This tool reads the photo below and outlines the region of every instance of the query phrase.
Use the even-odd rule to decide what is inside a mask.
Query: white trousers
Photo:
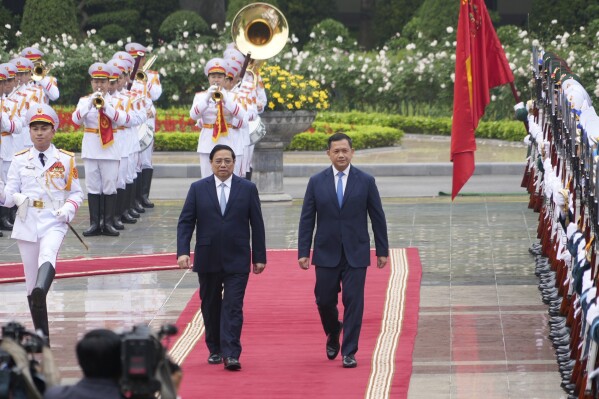
[[[153,168],[152,163],[152,159],[154,142],[152,140],[152,143],[144,150],[139,153],[140,157],[141,169],[151,169]]]
[[[119,166],[117,181],[117,189],[125,189],[128,169],[128,158],[126,157],[122,157]]]
[[[254,150],[254,145],[244,146],[243,163],[243,167],[241,172],[244,174],[250,172],[250,170],[252,166],[252,161]]]
[[[27,295],[30,295],[35,285],[37,277],[38,269],[43,263],[50,262],[56,270],[56,262],[59,250],[62,244],[65,235],[62,231],[50,230],[42,237],[38,238],[37,242],[33,242],[21,240],[17,240],[17,242],[23,264],[26,283]]]
[[[6,183],[7,181],[7,175],[10,167],[11,161],[7,161],[3,160],[2,161],[0,164],[0,179],[4,182]]]
[[[134,152],[129,155],[128,160],[128,164],[126,182],[128,184],[132,184],[134,180],[134,179],[138,178],[137,177],[138,168],[140,172],[141,171],[140,167],[139,152]]]
[[[84,161],[84,165],[86,186],[88,194],[102,194],[111,195],[116,193],[116,187],[120,160],[92,159],[86,159]]]

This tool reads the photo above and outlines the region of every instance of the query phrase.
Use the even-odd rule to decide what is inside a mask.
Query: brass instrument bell
[[[42,80],[47,74],[50,70],[52,68],[46,68],[46,66],[41,62],[36,62],[32,70],[31,80],[38,82]]]

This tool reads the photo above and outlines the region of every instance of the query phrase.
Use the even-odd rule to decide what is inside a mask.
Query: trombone
[[[135,80],[137,80],[145,83],[147,80],[147,76],[146,71],[153,65],[157,58],[157,55],[153,55],[144,65],[141,71],[137,71],[135,75]]]

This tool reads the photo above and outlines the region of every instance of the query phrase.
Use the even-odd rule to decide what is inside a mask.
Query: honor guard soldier
[[[162,91],[159,72],[148,69],[153,61],[147,65],[145,55],[149,50],[145,47],[138,43],[128,43],[125,47],[126,50],[134,59],[140,57],[138,71],[143,71],[145,78],[140,80],[135,78],[131,89],[140,93],[151,101],[150,111],[146,122],[153,132],[155,132],[156,107],[152,104],[160,98]],[[153,208],[154,204],[149,199],[149,195],[153,173],[152,157],[153,151],[153,139],[151,144],[145,149],[140,152],[140,162],[141,174],[137,178],[139,186],[136,186],[136,199],[144,208]]]
[[[110,87],[109,91],[114,99],[112,103],[118,111],[126,113],[126,121],[122,126],[118,127],[118,133],[115,138],[116,144],[120,150],[121,156],[117,181],[117,202],[114,225],[117,230],[125,229],[123,223],[136,223],[137,220],[127,212],[132,207],[133,194],[133,188],[132,186],[134,174],[128,181],[129,159],[132,153],[138,154],[139,153],[131,148],[135,144],[140,145],[137,141],[137,130],[140,125],[144,123],[147,117],[145,108],[142,108],[141,103],[143,98],[125,89],[127,82],[128,71],[129,67],[126,61],[119,59],[112,59],[107,63],[113,70],[113,81],[110,82]],[[127,184],[131,186],[127,193]]]
[[[18,102],[8,97],[13,89],[16,74],[13,65],[8,63],[4,63],[0,65],[0,107],[2,110],[0,125],[0,146],[1,174],[0,180],[6,182],[9,168],[14,154],[17,152],[15,146],[15,137],[21,133],[23,124],[18,112]],[[4,230],[12,230],[13,225],[11,221],[11,210],[3,207],[0,207],[0,228]],[[13,76],[9,83],[9,79],[12,74]]]
[[[59,91],[56,78],[48,75],[49,69],[44,64],[42,58],[45,54],[38,49],[33,47],[27,47],[21,51],[21,56],[26,58],[35,64],[32,75],[32,81],[29,88],[34,92],[34,96],[35,102],[44,103],[48,104],[51,101],[56,101],[59,97]]]
[[[126,119],[125,113],[117,111],[111,103],[111,96],[108,92],[108,80],[110,73],[108,65],[104,63],[95,63],[90,66],[88,72],[91,77],[91,84],[93,93],[80,99],[75,110],[72,115],[72,119],[75,124],[85,126],[81,154],[84,164],[90,216],[90,228],[83,232],[83,236],[94,236],[99,235],[118,236],[119,232],[114,228],[113,224],[116,202],[116,185],[121,155],[119,149],[114,144],[114,135],[117,127],[125,123]],[[103,226],[100,219],[101,211],[101,201],[103,201],[104,209]]]
[[[126,86],[131,82],[131,74],[134,67],[135,60],[131,55],[126,52],[120,51],[114,54],[113,59],[117,59],[125,62],[127,66],[125,75],[123,73],[123,87],[121,92],[128,97],[128,101],[126,109],[133,111],[137,114],[141,122],[135,121],[127,136],[128,153],[127,164],[126,185],[124,193],[117,191],[117,195],[124,196],[123,206],[120,208],[121,222],[127,224],[131,224],[136,223],[137,219],[145,210],[141,204],[136,200],[137,188],[142,183],[136,178],[139,171],[141,174],[140,153],[141,148],[138,136],[138,131],[142,128],[149,131],[145,122],[151,113],[152,101],[143,95],[143,91],[139,92],[133,90],[128,90]],[[138,84],[136,87],[141,88]]]
[[[32,72],[34,65],[30,60],[24,57],[19,57],[10,61],[17,69],[16,77],[17,83],[17,87],[15,91],[14,98],[18,103],[18,111],[20,115],[24,116],[28,110],[30,106],[39,102],[36,96],[35,90],[29,90],[30,87]],[[24,123],[21,134],[17,136],[19,143],[14,146],[19,151],[25,148],[29,148],[33,146],[28,129],[29,129],[28,125]]]
[[[83,194],[79,183],[74,154],[70,152],[58,149],[51,143],[59,124],[58,116],[52,108],[45,104],[38,104],[27,112],[25,119],[29,125],[34,147],[16,153],[9,170],[6,185],[0,182],[0,204],[4,207],[18,206],[18,213],[12,233],[12,238],[16,239],[23,263],[28,301],[35,330],[41,330],[45,336],[49,336],[48,316],[46,305],[46,296],[54,279],[57,256],[61,245],[68,229],[67,223],[73,220],[75,214],[83,200]]]
[[[199,153],[201,172],[203,178],[212,174],[212,168],[210,162],[209,155],[216,144],[223,144],[233,148],[237,144],[235,137],[231,137],[230,130],[233,117],[236,121],[236,128],[242,127],[245,112],[241,106],[236,102],[231,94],[223,88],[226,75],[226,61],[221,58],[214,58],[207,62],[204,71],[208,79],[210,86],[208,90],[196,94],[190,112],[190,117],[194,120],[199,121],[201,130],[198,143],[197,152]],[[231,134],[238,134],[237,131]]]

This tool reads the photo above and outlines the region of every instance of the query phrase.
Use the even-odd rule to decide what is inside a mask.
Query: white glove
[[[28,197],[23,194],[17,192],[13,194],[13,200],[18,208],[17,210],[17,214],[21,220],[21,221],[25,222],[29,204]]]
[[[76,210],[73,204],[69,202],[66,202],[61,208],[56,211],[52,212],[57,218],[58,221],[63,223],[67,223],[73,220]]]

